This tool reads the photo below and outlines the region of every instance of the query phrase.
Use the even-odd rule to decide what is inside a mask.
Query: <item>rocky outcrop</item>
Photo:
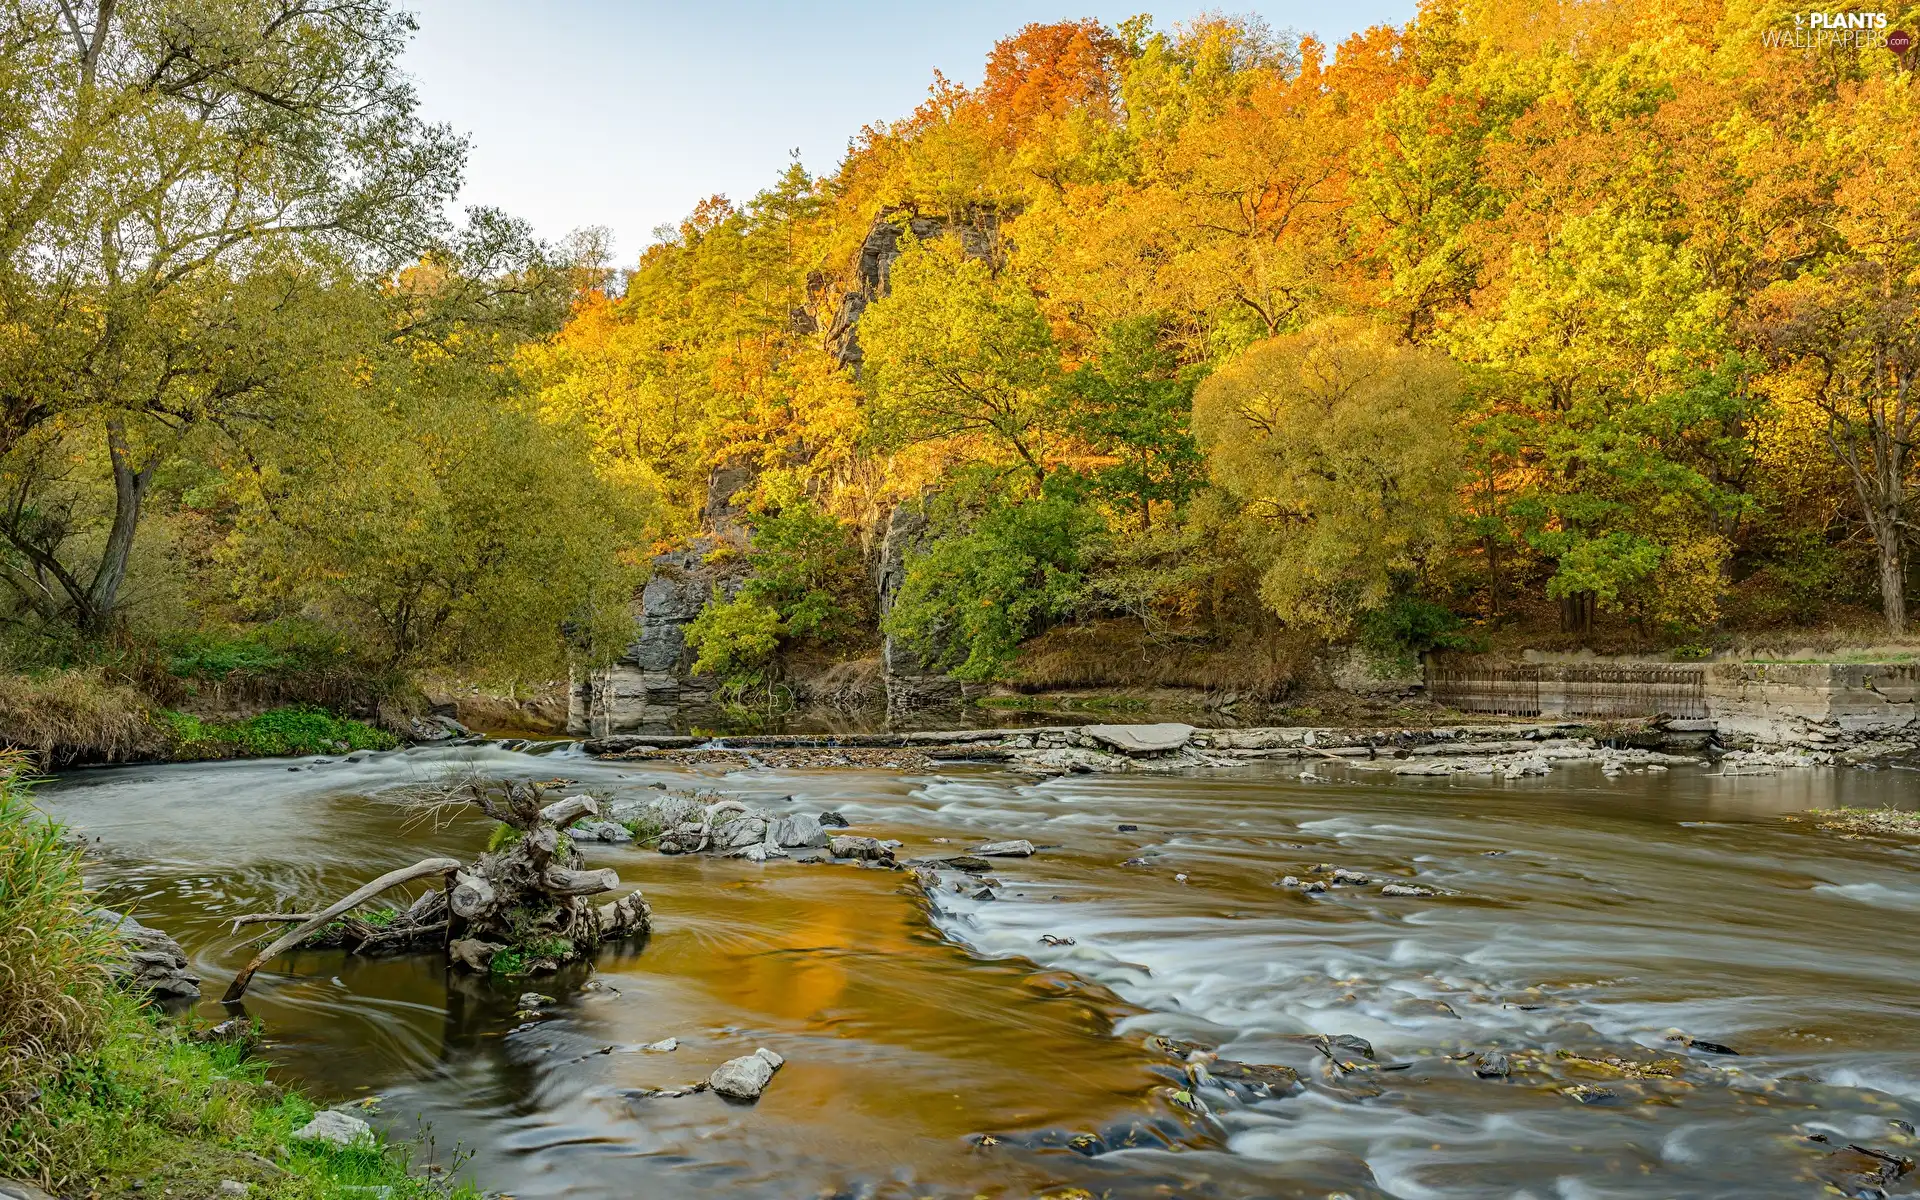
[[[691,675],[693,656],[686,646],[686,629],[698,615],[718,581],[703,562],[705,546],[697,545],[655,557],[652,574],[637,600],[638,637],[613,664],[577,675],[570,700],[568,732],[591,736],[646,730],[669,730],[711,705],[715,682]]]
[[[967,256],[988,261],[996,255],[999,237],[999,218],[994,212],[983,210],[961,219],[886,211],[878,216],[863,241],[854,264],[854,287],[841,300],[826,334],[826,345],[841,366],[858,368],[864,358],[857,336],[857,324],[867,305],[887,294],[891,266],[899,255],[903,233],[925,242],[951,234],[958,236]],[[793,322],[796,327],[816,328],[817,324],[812,316],[798,313]]]
[[[794,850],[826,850],[832,841],[818,818],[807,814],[777,814],[748,806],[744,801],[708,793],[663,792],[660,796],[615,803],[608,814],[633,832],[635,838],[669,855],[708,852],[758,861],[786,857]]]
[[[111,976],[119,985],[163,1001],[197,1000],[200,996],[201,979],[189,970],[189,960],[179,943],[162,931],[143,925],[132,917],[101,908],[95,912],[95,920],[112,929],[122,948],[122,953],[110,966]]]
[[[956,706],[963,697],[962,684],[930,665],[918,650],[899,639],[886,634],[882,649],[882,668],[889,719],[910,717],[916,713]],[[929,522],[921,502],[902,502],[891,513],[876,570],[875,583],[881,620],[884,624],[904,580],[909,557],[920,550],[928,537]]]

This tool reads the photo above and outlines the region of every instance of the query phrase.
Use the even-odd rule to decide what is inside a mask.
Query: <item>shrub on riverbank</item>
[[[288,1136],[314,1115],[310,1101],[265,1081],[265,1065],[238,1042],[205,1040],[111,988],[106,969],[115,948],[103,928],[87,916],[93,906],[82,885],[80,853],[62,840],[60,829],[35,814],[18,779],[24,756],[0,756],[0,1176],[103,1196],[125,1196],[152,1180],[179,1195],[212,1195],[226,1178],[246,1182],[265,1200],[342,1200],[382,1186],[390,1200],[473,1197],[472,1189],[409,1174],[407,1149],[374,1144],[351,1148],[296,1144]]]
[[[401,742],[391,734],[365,723],[335,715],[315,706],[294,706],[263,713],[242,721],[226,723],[206,721],[192,714],[170,711],[160,714],[173,738],[173,757],[180,759],[203,759],[250,756],[292,756],[397,748]]]

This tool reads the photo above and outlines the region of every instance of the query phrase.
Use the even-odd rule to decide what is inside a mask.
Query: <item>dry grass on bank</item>
[[[1308,638],[1283,632],[1232,642],[1174,635],[1152,636],[1136,621],[1114,620],[1055,628],[1024,646],[1006,681],[1018,691],[1036,691],[1090,688],[1117,689],[1185,688],[1210,693],[1235,693],[1252,700],[1277,701],[1309,682],[1314,668],[1314,645]]]
[[[148,700],[132,686],[110,681],[98,668],[73,668],[32,675],[0,674],[0,744],[31,752],[44,765],[52,765],[56,757],[66,760],[115,761],[158,754],[164,749],[165,737],[150,721]]]

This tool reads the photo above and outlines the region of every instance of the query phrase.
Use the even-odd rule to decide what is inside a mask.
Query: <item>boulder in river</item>
[[[631,832],[623,825],[613,821],[602,820],[577,822],[572,828],[571,835],[576,842],[585,841],[596,841],[606,843],[622,843],[634,840]]]
[[[836,836],[829,839],[828,848],[833,858],[864,860],[891,864],[894,860],[893,850],[878,839],[862,836]]]
[[[1439,894],[1433,889],[1418,885],[1393,883],[1385,885],[1380,889],[1380,895],[1396,897],[1432,897]]]
[[[1190,725],[1169,722],[1156,724],[1126,725],[1107,724],[1086,726],[1080,731],[1084,736],[1129,756],[1168,753],[1183,749],[1192,739],[1196,729]]]
[[[761,1095],[777,1070],[784,1064],[784,1058],[775,1052],[762,1047],[752,1054],[726,1061],[709,1076],[708,1085],[713,1091],[728,1098],[743,1101],[754,1101]]]
[[[1218,1059],[1206,1065],[1205,1069],[1212,1078],[1229,1086],[1232,1090],[1248,1092],[1260,1098],[1289,1091],[1299,1083],[1298,1072],[1283,1065],[1247,1063],[1224,1059]]]
[[[1031,857],[1035,852],[1035,848],[1031,842],[1024,839],[988,843],[974,848],[972,854],[987,857]]]

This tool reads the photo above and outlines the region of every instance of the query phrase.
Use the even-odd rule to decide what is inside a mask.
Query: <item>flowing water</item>
[[[379,793],[465,762],[500,777],[571,779],[605,796],[661,785],[717,787],[777,811],[838,810],[862,833],[902,839],[901,855],[960,850],[984,838],[1027,837],[1043,851],[927,900],[904,872],[662,856],[640,848],[587,846],[588,859],[645,888],[657,927],[645,943],[609,950],[586,973],[516,984],[448,977],[438,960],[298,952],[258,975],[245,1007],[265,1024],[277,1073],[331,1099],[377,1094],[388,1129],[470,1149],[476,1179],[518,1197],[1111,1195],[1221,1197],[1756,1197],[1903,1192],[1891,1158],[1916,1155],[1908,1123],[1920,1118],[1920,853],[1893,842],[1839,839],[1778,817],[1807,807],[1920,801],[1910,771],[1810,771],[1723,778],[1698,769],[1613,777],[1579,768],[1503,785],[1362,775],[1304,781],[1297,766],[1266,764],[1179,778],[1071,776],[1038,784],[998,767],[954,765],[924,777],[855,770],[709,776],[669,764],[599,763],[571,749],[539,756],[483,746],[314,760],[123,768],[74,773],[42,788],[41,805],[95,840],[105,898],[180,938],[215,997],[250,951],[219,916],[331,899],[378,873],[432,854],[473,855],[488,835],[483,821],[423,826]],[[1305,1086],[1268,1099],[1200,1089],[1201,1114],[1182,1105],[1186,1065],[1148,1041],[1155,1034],[1218,1047],[1223,1058],[1296,1067]],[[757,1105],[633,1094],[686,1083],[763,1044],[788,1060]],[[1325,863],[1367,873],[1376,884],[1309,895],[1276,883]],[[1309,1039],[1317,1033],[1369,1039],[1378,1061],[1342,1070]],[[529,986],[559,997],[546,1020],[516,1019],[514,998]],[[1480,1079],[1466,1054],[1507,1051],[1512,1075]],[[1401,878],[1437,889],[1433,898],[1383,897],[1377,884]],[[1738,1050],[1733,1058],[1668,1041],[1677,1032]]]

